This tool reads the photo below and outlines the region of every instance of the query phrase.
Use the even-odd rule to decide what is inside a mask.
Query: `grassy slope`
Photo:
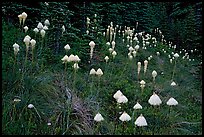
[[[115,110],[116,102],[112,95],[118,90],[121,90],[128,99],[128,103],[122,106],[121,112],[125,111],[132,116],[133,108],[137,100],[144,108],[135,113],[134,122],[141,112],[145,117],[148,123],[148,127],[143,130],[143,134],[202,134],[201,116],[202,114],[201,109],[202,101],[200,97],[202,96],[201,90],[202,86],[198,71],[198,61],[190,62],[179,58],[177,65],[175,76],[175,81],[179,85],[175,87],[170,87],[173,64],[169,63],[168,55],[161,52],[161,56],[156,56],[156,51],[160,50],[164,47],[160,45],[155,48],[147,48],[147,50],[140,49],[136,57],[131,62],[127,57],[128,49],[119,37],[116,40],[116,50],[118,55],[113,61],[111,57],[110,62],[106,65],[103,59],[105,55],[109,55],[107,51],[108,47],[101,48],[101,51],[95,51],[95,58],[93,67],[97,70],[99,67],[103,70],[104,74],[101,78],[99,86],[97,77],[93,77],[93,81],[92,94],[90,89],[91,81],[89,74],[89,70],[80,70],[77,72],[76,87],[75,91],[66,91],[66,83],[71,90],[73,86],[73,71],[69,67],[68,74],[68,79],[67,84],[64,80],[64,71],[61,69],[56,70],[54,66],[45,66],[44,70],[37,67],[35,73],[30,72],[22,79],[20,71],[15,75],[12,74],[13,51],[12,48],[5,47],[6,45],[11,47],[16,41],[15,37],[10,36],[14,33],[19,36],[18,29],[3,27],[3,38],[2,42],[3,50],[2,58],[3,68],[2,96],[3,100],[2,104],[3,108],[2,127],[3,134],[89,134],[93,134],[95,125],[93,121],[93,117],[98,111],[103,115],[105,119],[102,123],[100,130],[100,134],[113,134],[114,124],[118,122],[115,134],[121,134],[122,130],[122,125],[120,121],[115,121]],[[157,92],[163,102],[160,108],[153,108],[147,102],[153,91]],[[138,61],[142,61],[141,79],[145,79],[146,87],[142,95],[136,75]],[[171,113],[169,118],[169,108],[166,103],[170,96],[174,97],[180,104],[172,108]],[[143,61],[150,55],[154,56],[148,64],[147,72],[145,76],[143,74]],[[133,134],[135,129],[131,121],[126,124],[126,129],[125,134]],[[31,103],[34,104],[41,116],[41,121],[35,111],[27,109],[27,105]],[[154,69],[157,71],[156,84],[153,88],[151,73]],[[13,103],[13,98],[19,95],[22,101],[16,104]],[[66,97],[69,92],[72,96],[71,111],[69,101]],[[52,122],[52,126],[48,128],[47,124],[48,120]],[[21,50],[19,60],[23,57],[23,50]],[[136,134],[140,133],[140,129],[136,128]],[[67,122],[70,127],[66,132]],[[167,54],[172,51],[167,49]],[[77,98],[76,91],[79,93]],[[13,38],[8,40],[8,37]],[[165,73],[162,76],[161,72]],[[11,68],[6,70],[4,68]]]

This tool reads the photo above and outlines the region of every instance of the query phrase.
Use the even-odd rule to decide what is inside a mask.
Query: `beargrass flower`
[[[124,111],[123,114],[118,118],[123,122],[132,120],[131,119],[131,117]]]
[[[176,52],[174,55],[175,58],[178,58],[179,56],[178,52],[177,54]]]
[[[33,104],[29,104],[28,107],[28,108],[32,109],[30,108],[34,108],[34,105]]]
[[[91,69],[89,74],[91,75],[95,75],[96,73],[95,69],[91,68],[93,69]]]
[[[106,55],[105,58],[104,58],[106,62],[107,63],[109,59],[108,55],[107,57]]]
[[[49,26],[50,24],[49,20],[47,18],[44,22],[45,27],[46,26]]]
[[[16,102],[20,102],[22,100],[17,98],[16,98],[15,97],[13,101]]]
[[[69,62],[69,58],[66,54],[61,60],[64,62],[62,63],[65,63]]]
[[[18,15],[20,26],[23,18],[21,13],[20,15]]]
[[[146,120],[142,114],[136,119],[135,124],[137,126],[141,126],[139,127],[143,126],[147,126],[147,124]]]
[[[101,69],[99,67],[97,71],[96,70],[96,75],[100,76],[99,77],[103,75],[103,73]]]
[[[176,86],[176,83],[173,81],[171,84],[171,86]]]
[[[79,68],[78,63],[74,63],[73,68],[76,70],[80,69]]]
[[[155,105],[160,105],[162,102],[159,96],[154,92],[153,91],[153,95],[149,98],[148,103],[151,105],[157,106]]]
[[[142,107],[138,102],[134,105],[133,109],[142,109]]]
[[[43,30],[48,30],[48,28],[49,27],[45,26],[44,25]]]
[[[119,96],[118,100],[117,98],[117,103],[121,104],[122,103],[127,103],[128,101],[128,100],[125,95],[120,95],[122,96]]]
[[[24,27],[25,33],[28,31],[28,27],[26,26]]]
[[[22,15],[23,21],[23,26],[27,17],[27,15],[24,11],[21,15]]]
[[[65,31],[65,26],[63,24],[62,29],[62,35]]]
[[[46,31],[42,29],[40,32],[40,33],[42,37],[43,39],[44,37],[46,32],[44,32]]]
[[[64,46],[64,48],[66,51],[70,50],[70,48],[69,44],[68,44]]]
[[[144,75],[146,73],[148,62],[146,59],[144,62]]]
[[[172,106],[175,105],[173,106],[178,105],[177,99],[176,101],[172,96],[167,102],[166,104],[170,106]]]
[[[154,69],[152,73],[153,80],[154,82],[157,75],[157,73]]]
[[[116,51],[113,51],[112,53],[113,59],[114,59],[117,54]]]
[[[113,96],[117,101],[119,97],[123,95],[123,94],[119,89]]]
[[[104,120],[104,119],[100,113],[99,112],[95,115],[94,119],[96,122],[100,122]]]
[[[33,30],[35,33],[36,35],[39,31],[38,28],[34,28]]]
[[[111,44],[112,45],[112,49],[116,48],[115,47],[115,43],[116,45],[115,41],[112,41]]]
[[[15,43],[14,45],[13,43],[14,53],[16,56],[19,50],[19,45]]]
[[[43,29],[43,26],[41,22],[39,22],[37,26],[38,29],[41,30]]]

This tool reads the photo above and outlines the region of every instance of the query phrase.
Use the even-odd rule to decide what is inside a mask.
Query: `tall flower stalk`
[[[172,77],[172,82],[174,77],[176,66],[176,61],[179,56],[179,54],[177,53],[174,54],[175,60],[175,64],[174,65]]]

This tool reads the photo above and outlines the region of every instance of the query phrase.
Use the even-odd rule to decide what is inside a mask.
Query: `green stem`
[[[175,64],[173,69],[172,80],[172,82],[174,77],[176,66],[176,58],[175,60]]]

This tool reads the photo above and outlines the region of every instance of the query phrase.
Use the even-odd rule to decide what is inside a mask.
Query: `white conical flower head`
[[[161,54],[158,52],[155,53],[159,56]]]
[[[43,30],[48,30],[48,28],[49,27],[45,26],[44,25]]]
[[[171,86],[176,86],[176,83],[173,81],[171,84]]]
[[[113,51],[113,49],[111,48],[109,48],[109,52],[112,53]]]
[[[99,67],[97,71],[96,70],[96,75],[101,76],[103,75],[103,73],[101,69]]]
[[[148,65],[148,61],[146,59],[144,62],[145,67],[146,66]]]
[[[20,15],[18,15],[19,20],[20,24],[20,26],[23,18],[21,13]]]
[[[139,49],[139,45],[136,45],[135,48],[137,51]]]
[[[128,56],[131,61],[133,58],[133,57],[134,56],[130,55]]]
[[[69,44],[68,44],[64,46],[65,51],[66,50],[70,50],[70,48]]]
[[[107,63],[109,59],[109,57],[108,56],[104,56],[106,57],[104,58]]]
[[[140,83],[141,85],[145,85],[147,83],[143,80],[141,80]]]
[[[45,25],[48,26],[50,25],[50,23],[48,19],[47,18],[44,22]]]
[[[157,76],[157,72],[154,70],[153,69],[152,76],[152,77],[156,77]]]
[[[79,55],[75,55],[74,58],[73,62],[74,61],[75,62],[79,62],[81,59],[77,56]]]
[[[32,47],[34,47],[36,43],[36,40],[32,39],[30,42]]]
[[[26,25],[24,28],[25,32],[29,31],[28,30],[28,27]]]
[[[37,26],[38,29],[41,30],[43,29],[43,26],[41,22],[39,22]]]
[[[13,43],[13,48],[19,49],[19,46],[16,42],[14,45]]]
[[[123,94],[119,89],[113,96],[117,101],[119,97],[123,95]]]
[[[134,105],[133,109],[142,109],[142,107],[138,102]]]
[[[134,57],[136,57],[136,53],[137,53],[135,50],[132,52]]]
[[[113,51],[112,53],[114,59],[117,54],[116,51]]]
[[[98,122],[105,120],[104,119],[100,113],[97,113],[94,118],[95,121]]]
[[[24,40],[23,40],[27,47],[28,45],[29,47],[30,39],[27,37],[25,37]]]
[[[108,42],[105,44],[110,46],[110,42]]]
[[[95,45],[94,41],[91,41],[89,44],[90,47],[93,48],[95,47]]]
[[[89,34],[89,30],[86,31],[87,35]]]
[[[45,30],[42,29],[40,32],[40,33],[42,37],[43,39],[45,35]]]
[[[124,113],[118,118],[123,122],[126,121],[130,121],[131,119],[131,118],[126,112],[122,112]]]
[[[62,33],[65,32],[65,26],[63,24],[62,29]]]
[[[175,58],[178,58],[179,56],[178,52],[177,54],[176,52],[174,55]]]
[[[72,53],[69,57],[68,63],[69,62],[74,62],[75,61],[75,57]]]
[[[150,97],[148,101],[150,105],[160,105],[162,102],[159,96],[154,92],[152,96]]]
[[[95,75],[96,73],[95,69],[91,68],[93,69],[91,69],[89,74],[91,75]]]
[[[147,124],[146,120],[142,114],[136,119],[135,124],[137,126],[147,126]]]
[[[21,14],[23,19],[26,19],[27,18],[27,14],[24,12]]]
[[[33,104],[29,104],[28,107],[28,108],[32,109],[30,108],[34,108],[34,105]]]
[[[74,63],[73,67],[75,70],[79,69],[78,63]]]
[[[129,47],[129,51],[131,52],[135,49],[132,47],[133,46]]]
[[[177,99],[176,101],[172,96],[167,102],[166,104],[170,106],[174,105],[178,105]]]
[[[123,95],[119,96],[119,98],[117,100],[118,103],[127,103],[128,101],[128,100],[125,95]]]
[[[113,50],[115,47],[115,43],[116,45],[115,41],[112,41],[111,43]]]
[[[63,61],[63,63],[69,62],[69,58],[66,54],[61,60]]]
[[[37,33],[39,32],[38,28],[34,28],[33,30],[36,34]]]

